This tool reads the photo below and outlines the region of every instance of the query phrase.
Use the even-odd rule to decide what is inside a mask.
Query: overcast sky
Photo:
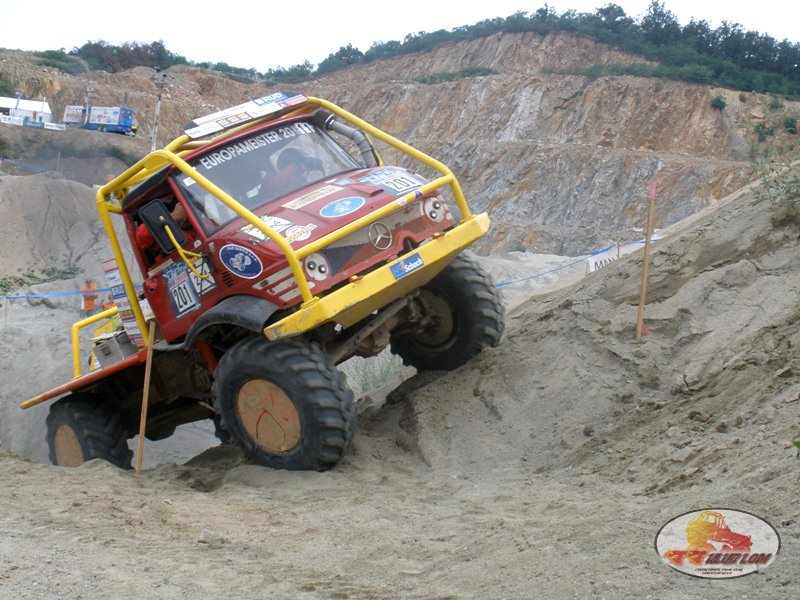
[[[407,33],[452,28],[489,18],[508,16],[519,10],[532,12],[545,3],[502,0],[486,2],[440,3],[429,0],[407,0],[388,2],[345,0],[334,2],[212,2],[197,0],[190,2],[162,2],[149,11],[146,4],[125,1],[105,3],[95,0],[74,3],[61,0],[0,0],[0,47],[25,50],[70,49],[90,41],[103,40],[117,45],[126,41],[149,42],[162,40],[169,50],[194,61],[226,62],[232,66],[257,69],[262,72],[278,66],[287,67],[307,60],[316,64],[350,42],[364,52],[375,41],[402,40]],[[740,23],[746,29],[767,33],[779,40],[800,41],[800,3],[795,0],[710,1],[684,0],[666,0],[665,6],[675,14],[682,25],[688,23],[691,17],[708,20],[714,29],[724,20]],[[581,12],[592,12],[609,2],[585,0],[556,1],[548,2],[559,13],[571,8]],[[645,13],[650,0],[621,0],[617,2],[630,17],[639,18]]]

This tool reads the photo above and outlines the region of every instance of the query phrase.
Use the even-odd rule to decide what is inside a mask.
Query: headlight
[[[316,253],[307,257],[304,262],[305,270],[309,277],[317,281],[323,281],[330,276],[330,268],[325,257],[318,253]]]
[[[435,197],[433,198],[429,198],[423,201],[422,206],[422,213],[430,220],[437,223],[442,221],[445,219],[447,210],[445,202],[439,198]]]

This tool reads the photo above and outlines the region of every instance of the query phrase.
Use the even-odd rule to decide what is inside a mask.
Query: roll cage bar
[[[248,120],[240,125],[227,129],[207,140],[192,139],[187,133],[175,139],[160,150],[156,150],[140,160],[120,175],[98,189],[96,199],[99,214],[109,239],[132,310],[145,344],[149,345],[148,331],[132,280],[110,217],[112,213],[119,214],[123,212],[123,203],[132,186],[144,181],[161,170],[172,166],[191,178],[277,245],[287,259],[303,301],[302,307],[309,306],[318,300],[311,292],[300,261],[304,258],[341,239],[361,228],[379,220],[441,187],[449,185],[460,210],[462,223],[470,219],[472,215],[456,177],[445,165],[422,152],[386,133],[328,101],[309,96],[302,102],[288,108],[278,114],[274,113]],[[296,250],[279,234],[186,162],[186,158],[197,150],[214,144],[252,127],[271,121],[278,121],[311,112],[314,108],[323,108],[407,155],[427,165],[441,174],[438,178],[378,209]]]

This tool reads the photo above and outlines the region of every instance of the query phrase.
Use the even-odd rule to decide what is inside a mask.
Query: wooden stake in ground
[[[644,308],[646,300],[647,287],[649,272],[650,245],[653,226],[654,201],[656,194],[656,182],[654,179],[649,188],[646,232],[641,286],[640,297],[637,320],[635,340],[640,341],[643,328]]]
[[[149,392],[151,374],[152,356],[154,341],[154,335],[155,321],[150,321],[149,329],[147,354],[142,402],[136,464],[135,471],[137,475],[141,472],[143,449],[148,406]]]

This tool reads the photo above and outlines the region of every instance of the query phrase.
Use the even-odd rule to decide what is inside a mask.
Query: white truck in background
[[[103,132],[109,132],[135,136],[138,128],[133,110],[121,107],[107,107],[76,105],[69,105],[65,107],[63,122],[67,127],[75,127]]]

